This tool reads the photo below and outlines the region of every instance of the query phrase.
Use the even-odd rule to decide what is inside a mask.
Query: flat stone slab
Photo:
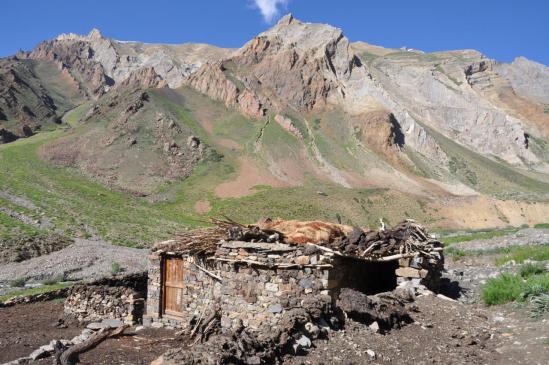
[[[121,320],[117,319],[104,319],[100,322],[93,322],[88,324],[86,328],[92,330],[98,330],[103,329],[116,328],[123,325],[124,324]]]
[[[124,324],[123,321],[122,321],[118,319],[103,319],[101,323],[105,328],[116,328],[121,326]]]
[[[104,328],[102,324],[103,323],[97,322],[92,322],[87,325],[86,328],[93,330],[99,330],[103,328]]]
[[[221,248],[236,249],[240,248],[247,249],[251,249],[261,251],[285,252],[294,251],[298,249],[299,247],[281,243],[272,243],[256,242],[234,241],[225,241],[221,243]]]

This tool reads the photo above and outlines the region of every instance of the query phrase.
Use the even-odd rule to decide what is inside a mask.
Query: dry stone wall
[[[105,319],[119,319],[129,324],[141,322],[144,309],[144,304],[146,296],[146,273],[141,273],[122,277],[108,278],[97,281],[90,284],[78,284],[69,289],[68,296],[64,304],[64,314],[74,317],[81,322],[90,322]]]
[[[246,242],[223,242],[212,257],[186,255],[173,252],[153,252],[149,259],[147,311],[143,321],[145,325],[183,327],[192,327],[198,319],[214,310],[221,311],[221,326],[225,329],[235,329],[242,325],[251,329],[258,329],[264,325],[274,326],[278,325],[285,311],[302,306],[304,302],[322,295],[334,303],[342,288],[349,287],[371,294],[396,288],[398,281],[419,279],[417,284],[430,285],[436,281],[441,264],[433,258],[434,265],[428,260],[408,260],[383,263],[371,263],[358,259],[335,257],[333,253],[327,252],[313,246],[292,246],[288,245]],[[163,316],[161,312],[162,294],[162,259],[171,257],[182,257],[184,266],[183,285],[177,297],[182,316]]]

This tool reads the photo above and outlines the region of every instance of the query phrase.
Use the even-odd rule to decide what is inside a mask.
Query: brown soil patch
[[[63,303],[58,301],[51,301],[20,305],[0,309],[0,321],[1,325],[0,338],[0,364],[28,355],[40,346],[48,344],[52,339],[69,339],[81,333],[83,329],[74,323],[67,323],[68,328],[56,328],[57,319],[63,317]],[[80,364],[87,365],[104,365],[121,364],[144,365],[149,363],[171,348],[181,346],[182,341],[175,339],[175,331],[164,329],[145,329],[138,332],[128,329],[125,335],[120,337],[106,340],[93,349],[80,355]],[[52,358],[48,357],[32,363],[34,364],[47,365],[52,364]]]
[[[531,225],[546,222],[549,215],[549,204],[544,202],[534,202],[504,201],[484,196],[476,196],[472,197],[461,197],[449,198],[441,203],[432,204],[432,207],[438,209],[438,215],[445,218],[436,225],[456,228],[456,227],[472,229],[477,229],[489,227],[512,226],[519,226],[525,223]]]
[[[194,208],[195,212],[196,212],[199,214],[203,214],[207,213],[211,211],[211,205],[209,201],[207,200],[200,200],[195,203]]]
[[[499,335],[490,320],[490,313],[480,307],[463,305],[431,296],[418,298],[414,305],[417,311],[409,313],[414,322],[399,329],[394,329],[385,334],[373,333],[365,325],[349,320],[343,332],[330,332],[329,341],[321,340],[315,343],[316,347],[306,356],[286,359],[285,364],[364,364],[368,363],[385,364],[422,364],[426,363],[447,364],[499,364],[503,358],[495,350]],[[373,351],[374,356],[368,355],[367,350]]]
[[[20,357],[27,356],[40,346],[48,344],[52,339],[70,339],[80,333],[82,329],[72,326],[65,328],[58,328],[54,325],[63,314],[63,303],[58,301],[50,301],[38,303],[18,305],[0,309],[0,321],[1,325],[0,336],[0,363],[11,361]],[[47,363],[51,365],[51,358]]]
[[[242,150],[242,146],[233,140],[226,138],[219,138],[221,139],[217,139],[216,142],[219,146],[227,148],[233,150],[238,150],[238,151]]]
[[[235,180],[223,183],[217,186],[214,191],[217,196],[223,198],[236,197],[240,197],[248,195],[252,193],[252,187],[259,185],[267,185],[275,187],[280,187],[287,186],[287,184],[275,178],[271,174],[260,167],[251,159],[244,157],[240,159],[240,174]]]

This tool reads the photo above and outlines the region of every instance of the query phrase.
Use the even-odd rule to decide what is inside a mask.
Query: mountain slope
[[[248,220],[264,215],[341,220],[354,224],[374,224],[380,216],[392,221],[412,216],[434,225],[475,227],[540,222],[549,217],[549,114],[546,103],[549,68],[520,58],[509,65],[498,63],[473,50],[426,53],[416,50],[388,49],[362,42],[350,43],[341,30],[328,25],[304,23],[289,15],[236,51],[198,44],[158,45],[111,40],[96,30],[85,36],[66,34],[40,44],[34,49],[0,61],[0,135],[4,143],[44,130],[59,129],[31,139],[32,149],[25,156],[23,140],[0,150],[0,167],[15,170],[0,181],[0,190],[23,196],[51,196],[44,207],[67,228],[71,224],[58,214],[63,199],[64,183],[48,172],[55,171],[72,182],[76,175],[93,191],[126,199],[174,229],[196,224],[191,220],[222,213]],[[110,239],[121,240],[121,233],[87,210],[81,222],[91,221],[89,230],[78,223],[79,231],[100,229]],[[140,217],[120,212],[118,222],[134,219],[147,233],[134,235],[139,243],[147,241],[161,230],[151,227]],[[31,179],[39,164],[49,180],[41,183],[50,186],[51,194],[21,180]],[[28,157],[32,162],[15,168],[8,156]],[[73,199],[73,211],[84,202]],[[113,211],[128,209],[125,202]]]

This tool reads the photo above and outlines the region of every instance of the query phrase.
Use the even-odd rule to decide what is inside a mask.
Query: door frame
[[[184,315],[182,311],[178,314],[174,314],[174,312],[166,313],[166,297],[167,269],[167,260],[180,260],[183,264],[184,260],[180,257],[176,256],[163,256],[161,263],[161,279],[162,277],[161,294],[160,303],[161,307],[159,312],[161,317],[170,317],[174,318],[179,319]]]

